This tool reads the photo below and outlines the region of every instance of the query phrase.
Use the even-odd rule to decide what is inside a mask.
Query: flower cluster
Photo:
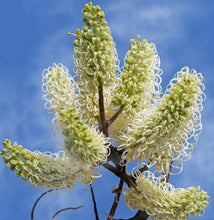
[[[71,109],[68,111],[62,111],[59,116],[59,122],[61,126],[64,137],[64,146],[66,151],[72,156],[78,159],[88,163],[92,165],[97,165],[98,162],[103,162],[103,163],[107,161],[108,149],[108,139],[103,137],[103,135],[98,132],[95,128],[91,128],[86,124],[83,123],[75,109]]]
[[[148,160],[157,163],[157,171],[164,172],[171,163],[173,161],[183,161],[189,159],[195,144],[198,139],[198,134],[201,129],[200,111],[202,110],[203,92],[204,87],[203,84],[203,79],[202,75],[194,70],[190,71],[188,67],[184,67],[171,82],[166,93],[164,94],[156,108],[151,109],[150,108],[145,117],[145,112],[139,113],[123,134],[121,134],[121,143],[120,149],[125,149],[124,158],[129,161],[142,160]],[[174,162],[175,167],[178,165]],[[183,167],[176,167],[180,169]]]
[[[145,40],[140,41],[140,36],[138,36],[137,40],[133,39],[130,40],[131,45],[125,59],[125,63],[123,67],[123,70],[120,76],[118,84],[114,91],[114,96],[112,101],[114,105],[119,106],[129,111],[134,109],[135,111],[140,108],[142,109],[151,104],[151,99],[154,98],[153,95],[157,98],[161,89],[160,85],[160,76],[161,72],[160,67],[160,60],[156,50],[155,44],[149,43]]]
[[[99,6],[93,6],[90,1],[81,12],[84,14],[83,21],[86,25],[82,26],[82,30],[78,29],[76,31],[76,39],[74,42],[74,46],[75,57],[74,57],[76,72],[77,80],[77,84],[79,89],[78,94],[79,94],[78,98],[84,120],[89,120],[89,118],[93,121],[97,122],[99,117],[98,96],[97,87],[102,85],[104,90],[106,110],[108,109],[110,98],[108,98],[111,93],[111,87],[114,87],[116,76],[115,72],[119,69],[118,65],[118,61],[116,49],[109,29],[106,22],[104,13]]]
[[[12,146],[9,140],[5,140],[0,155],[11,170],[15,170],[18,176],[36,186],[44,188],[59,189],[65,188],[72,189],[76,183],[89,184],[98,177],[96,168],[104,164],[113,172],[124,177],[124,181],[128,183],[132,174],[131,187],[124,191],[126,205],[132,209],[137,208],[148,213],[153,220],[157,219],[162,220],[183,220],[189,217],[202,214],[208,203],[208,194],[198,187],[192,187],[185,189],[176,189],[168,183],[169,175],[178,170],[182,171],[183,161],[189,159],[197,141],[202,127],[200,114],[205,96],[203,92],[204,88],[204,81],[202,75],[194,70],[187,67],[182,68],[170,82],[165,92],[161,97],[161,77],[160,60],[155,45],[144,40],[140,40],[139,35],[136,39],[131,39],[129,49],[126,55],[124,66],[120,69],[115,46],[103,12],[99,6],[94,6],[90,1],[82,11],[84,26],[76,30],[74,44],[74,60],[75,68],[73,77],[63,64],[55,64],[43,71],[42,88],[44,92],[45,108],[54,115],[53,124],[55,131],[59,129],[63,142],[62,150],[57,153],[42,153],[38,151],[32,152],[15,143]],[[130,174],[125,173],[128,163],[132,165],[134,161],[137,171]],[[145,167],[149,169],[153,166],[160,176],[156,177],[149,171],[145,171]],[[105,163],[112,161],[116,167]]]
[[[85,184],[89,184],[96,178],[96,174],[87,163],[83,163],[82,161],[78,161],[75,157],[72,158],[66,155],[65,152],[61,151],[57,153],[42,153],[38,151],[32,152],[24,148],[15,142],[12,146],[9,140],[4,140],[4,147],[0,154],[7,165],[11,170],[16,170],[16,175],[21,177],[25,181],[29,180],[32,185],[38,187],[54,189],[64,189],[62,188],[72,189],[76,183],[81,182]]]
[[[48,110],[54,110],[55,114],[54,122],[57,122],[59,125],[63,135],[64,145],[65,151],[73,157],[75,157],[86,162],[88,162],[92,165],[102,162],[106,161],[108,153],[107,144],[108,146],[108,139],[103,137],[104,136],[94,128],[90,128],[81,118],[78,108],[76,100],[76,84],[74,80],[70,74],[69,75],[68,69],[61,64],[53,64],[53,66],[43,71],[43,90],[46,94],[42,97],[47,101],[45,105]]]
[[[126,205],[132,210],[136,208],[147,212],[150,216],[152,220],[158,219],[161,220],[176,220],[174,219],[183,220],[188,219],[189,216],[194,217],[198,214],[199,215],[203,214],[203,212],[208,203],[209,197],[206,192],[200,189],[200,187],[190,187],[186,189],[176,189],[170,184],[165,182],[161,177],[157,178],[150,172],[146,171],[143,175],[139,175],[136,180],[137,184],[136,188],[131,187],[125,191],[125,197],[124,197]]]
[[[156,46],[152,43],[148,43],[145,39],[141,41],[138,35],[137,40],[133,39],[130,40],[131,46],[130,44],[129,50],[126,55],[125,62],[122,73],[120,74],[120,78],[118,78],[116,88],[115,88],[112,100],[112,104],[116,106],[117,109],[122,109],[123,111],[119,117],[116,123],[111,126],[109,130],[111,134],[111,138],[117,141],[119,140],[120,132],[124,131],[124,129],[137,114],[147,107],[148,107],[153,103],[157,102],[159,99],[161,88],[160,84],[161,80],[160,76],[162,72],[160,68],[160,59],[157,53]],[[118,127],[120,128],[118,131]]]

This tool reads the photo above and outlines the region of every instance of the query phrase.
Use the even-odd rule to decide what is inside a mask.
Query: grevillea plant
[[[96,219],[99,219],[92,184],[101,174],[97,171],[98,167],[104,167],[120,178],[120,183],[113,191],[116,196],[107,218],[112,220],[117,207],[121,194],[123,190],[125,203],[129,209],[138,209],[137,214],[129,219],[147,219],[150,215],[150,219],[169,220],[182,220],[203,214],[209,198],[206,192],[197,187],[175,189],[168,181],[171,174],[177,174],[182,171],[183,162],[189,159],[198,139],[202,127],[200,114],[204,97],[204,80],[202,74],[186,67],[182,68],[170,82],[165,92],[161,92],[161,77],[160,60],[155,45],[139,38],[130,40],[130,47],[125,57],[124,66],[120,67],[115,46],[103,12],[99,6],[94,6],[90,1],[82,11],[84,26],[75,33],[68,33],[75,37],[74,44],[74,59],[75,69],[71,75],[63,64],[54,64],[43,71],[43,86],[45,105],[46,109],[54,115],[53,125],[59,139],[63,141],[63,145],[58,153],[42,153],[38,151],[33,152],[24,148],[16,143],[11,144],[10,140],[5,140],[0,154],[7,166],[25,181],[30,182],[33,186],[51,190],[72,189],[79,182],[90,185],[94,203]]]

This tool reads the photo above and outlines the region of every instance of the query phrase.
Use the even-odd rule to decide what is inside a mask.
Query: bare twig
[[[48,190],[42,194],[41,193],[41,197],[40,195],[37,200],[35,202],[32,208],[31,215],[31,220],[35,219],[34,218],[34,211],[36,206],[41,198],[45,195],[53,191],[51,188],[50,190]]]
[[[107,163],[106,163],[102,165],[104,166],[103,167],[107,169],[111,172],[115,174],[117,176],[121,178],[121,177],[123,173],[121,170],[121,167],[117,167],[117,168]],[[135,188],[136,188],[136,186],[135,179],[130,175],[125,172],[124,173],[124,182],[126,182],[126,183],[129,187],[131,186]]]
[[[119,203],[120,198],[124,182],[124,175],[122,175],[120,179],[120,181],[118,189],[116,195],[114,199],[114,201],[111,208],[109,215],[107,220],[111,220],[114,215]],[[123,172],[125,171],[125,167],[123,167]]]
[[[110,216],[109,215],[109,214],[104,211],[102,212],[107,216],[109,216],[107,217],[111,220],[112,220],[114,219]]]
[[[62,209],[58,211],[52,216],[51,220],[55,220],[54,219],[56,216],[57,215],[62,212],[68,210],[75,210],[80,208],[84,206],[82,204],[81,206],[75,207],[70,207]]]
[[[94,211],[96,219],[96,220],[100,220],[99,219],[97,208],[95,197],[93,189],[92,184],[90,184],[90,188],[93,202],[94,206]]]
[[[122,111],[123,110],[123,106],[121,106],[117,112],[108,120],[106,122],[106,126],[108,127],[115,121]]]

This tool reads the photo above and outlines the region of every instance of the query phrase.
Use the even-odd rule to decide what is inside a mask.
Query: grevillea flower
[[[130,44],[129,50],[126,55],[125,62],[122,73],[120,74],[120,78],[118,78],[117,83],[112,100],[113,105],[115,105],[118,110],[122,108],[122,112],[118,118],[116,123],[111,126],[109,130],[111,133],[111,137],[117,141],[121,139],[117,136],[120,136],[121,131],[126,127],[136,114],[141,111],[155,102],[159,99],[161,88],[160,84],[161,82],[161,76],[162,72],[160,68],[160,59],[157,53],[156,46],[152,43],[148,43],[145,39],[140,42],[140,36],[138,36],[137,40],[133,39],[130,40],[131,46]],[[118,127],[120,128],[118,131]]]
[[[72,76],[68,73],[68,69],[61,64],[57,65],[53,63],[53,66],[43,71],[43,91],[45,92],[44,99],[47,101],[45,105],[48,110],[53,109],[55,113],[54,122],[58,123],[63,134],[64,146],[65,151],[72,157],[75,157],[81,160],[86,161],[92,165],[94,165],[100,162],[103,162],[107,160],[108,151],[107,147],[108,143],[108,139],[103,137],[103,135],[93,127],[89,127],[81,118],[77,104],[76,99],[76,84]]]
[[[132,210],[136,208],[147,212],[150,216],[152,220],[158,219],[159,220],[184,220],[189,218],[187,217],[194,217],[203,214],[203,212],[208,203],[209,197],[206,192],[200,189],[200,187],[190,187],[186,189],[179,188],[179,189],[174,188],[171,184],[165,182],[161,177],[157,178],[150,172],[146,172],[142,175],[138,175],[136,182],[137,184],[136,188],[131,187],[124,192],[125,196],[124,199],[127,206]]]
[[[119,82],[117,86],[114,91],[114,96],[112,101],[114,105],[124,108],[124,110],[135,111],[140,108],[142,109],[151,104],[151,99],[159,97],[159,93],[161,89],[159,83],[161,82],[160,77],[161,72],[160,67],[160,60],[158,55],[154,44],[149,44],[145,39],[140,42],[140,36],[138,36],[137,40],[134,39],[130,39],[131,45],[127,54],[126,55],[124,67],[119,79]]]
[[[148,112],[143,112],[138,114],[135,119],[121,136],[121,141],[123,144],[118,148],[125,149],[124,158],[129,161],[142,160],[149,160],[158,164],[157,169],[160,172],[164,172],[172,161],[181,161],[189,159],[192,151],[198,138],[198,134],[201,129],[200,111],[202,110],[203,92],[204,87],[202,75],[194,70],[190,70],[185,66],[181,71],[177,73],[176,77],[171,81],[170,85],[160,101],[160,104],[153,110],[148,108]],[[174,164],[175,168],[177,165],[175,162]]]
[[[12,170],[17,170],[16,174],[22,177],[23,180],[28,180],[35,186],[54,189],[67,188],[72,188],[76,183],[81,182],[85,184],[91,183],[98,175],[93,170],[101,163],[106,162],[109,152],[108,147],[109,141],[99,131],[85,123],[81,118],[76,100],[76,83],[69,73],[67,68],[61,64],[53,64],[53,66],[48,68],[43,71],[43,84],[42,88],[45,93],[43,97],[46,101],[45,106],[49,111],[51,110],[55,115],[53,120],[54,124],[58,123],[63,135],[64,146],[63,147],[65,151],[61,151],[57,153],[42,153],[38,151],[32,152],[20,146],[15,142],[12,147],[9,140],[4,141],[5,148],[2,149],[1,154],[5,162],[10,168]]]
[[[21,177],[25,181],[29,180],[29,182],[35,186],[44,188],[57,189],[67,188],[68,189],[72,189],[76,183],[81,182],[85,184],[89,184],[95,179],[97,174],[95,173],[89,164],[77,159],[73,157],[68,156],[65,152],[61,151],[57,153],[42,153],[38,151],[32,152],[24,148],[15,142],[12,146],[9,140],[4,140],[4,147],[0,154],[7,165],[11,170],[16,170],[16,175]]]
[[[75,109],[71,109],[68,111],[62,111],[59,115],[59,122],[61,126],[63,132],[64,138],[64,145],[66,152],[78,159],[88,163],[95,166],[98,162],[106,162],[108,153],[108,139],[103,137],[101,133],[94,128],[90,128],[88,125],[83,123]]]
[[[108,103],[111,101],[108,98],[114,85],[116,79],[116,75],[115,73],[119,68],[117,64],[118,62],[117,53],[115,48],[115,44],[112,39],[111,34],[106,22],[104,13],[99,6],[93,6],[90,1],[81,12],[84,14],[83,21],[86,25],[81,30],[77,29],[75,34],[76,38],[74,42],[75,48],[74,47],[75,57],[74,57],[76,72],[79,98],[78,98],[81,111],[85,120],[89,120],[89,118],[93,121],[97,121],[99,116],[98,97],[98,93],[97,91],[98,87],[102,85],[104,90],[106,103],[105,101],[106,109],[107,111],[108,107]]]

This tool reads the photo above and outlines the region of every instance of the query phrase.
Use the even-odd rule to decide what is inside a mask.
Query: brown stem
[[[120,171],[122,170],[121,166],[115,167],[107,163],[106,163],[102,165],[104,166],[103,167],[107,169],[111,172],[113,173],[120,178],[124,175],[124,182],[126,182],[126,183],[129,187],[133,186],[132,187],[136,188],[136,186],[135,179],[130,175],[125,172]]]
[[[103,91],[103,86],[101,82],[101,81],[100,79],[98,88],[99,100],[99,104],[100,120],[100,125],[101,123],[100,132],[101,130],[106,137],[108,136],[108,129],[106,125],[105,116],[104,100]]]
[[[118,168],[120,167],[115,167],[107,163],[102,165],[104,167],[113,173],[117,176],[121,178],[124,174],[124,182],[130,187],[134,187],[137,191],[136,186],[137,186],[135,181],[137,180],[132,176],[126,173],[125,170],[122,170]],[[145,220],[150,216],[144,211],[139,210],[135,216],[131,218],[127,219],[114,219],[109,215],[107,215],[109,219],[110,220]],[[146,168],[145,166],[140,169],[142,172],[144,168],[145,170]]]
[[[121,172],[115,167],[107,163],[103,164],[103,167],[107,169],[116,175],[116,176],[121,177]]]
[[[120,167],[120,162],[122,158],[121,157],[122,151],[118,151],[116,147],[115,147],[111,144],[109,147],[111,151],[110,155],[108,157],[108,161],[112,161],[117,167]]]
[[[108,120],[106,122],[106,126],[108,127],[115,121],[122,111],[123,110],[123,106],[121,106],[117,112]]]
[[[124,181],[124,176],[122,175],[120,179],[120,181],[118,189],[116,195],[114,199],[114,201],[111,208],[109,215],[107,220],[111,220],[111,219],[114,215],[119,203],[120,198],[123,187]],[[123,170],[125,170],[124,168]]]
[[[36,206],[41,198],[45,195],[53,191],[51,188],[50,190],[48,190],[39,196],[37,200],[35,202],[32,208],[31,213],[31,220],[35,219],[34,218],[34,211]]]
[[[75,207],[70,207],[62,209],[58,211],[52,216],[51,220],[55,220],[54,219],[56,216],[57,215],[62,212],[68,210],[75,210],[80,208],[84,206],[82,204],[81,206]]]
[[[96,202],[94,193],[93,189],[92,184],[90,184],[90,188],[93,202],[94,206],[94,211],[96,219],[97,220],[99,220],[98,212]]]
[[[169,172],[167,174],[166,178],[166,182],[168,182],[170,177],[171,170],[172,168],[173,160],[171,160],[170,167],[169,168]]]

